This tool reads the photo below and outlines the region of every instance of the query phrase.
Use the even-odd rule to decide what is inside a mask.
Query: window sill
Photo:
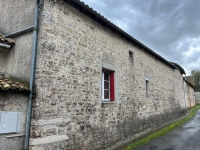
[[[102,101],[102,106],[101,104],[102,108],[104,108],[117,107],[117,103],[115,102],[110,102]]]
[[[146,94],[146,98],[151,98],[151,95],[149,93],[147,96]]]
[[[6,137],[6,138],[10,138],[19,137],[25,136],[25,134],[16,133],[16,134],[13,133],[7,136]]]
[[[113,101],[107,100],[109,101],[102,100],[102,103],[116,103]]]

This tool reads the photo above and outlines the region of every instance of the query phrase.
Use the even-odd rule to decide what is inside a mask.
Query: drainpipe
[[[7,49],[10,49],[12,47],[10,45],[6,44],[0,43],[0,47]]]
[[[37,47],[38,31],[38,26],[39,10],[39,4],[40,0],[36,0],[36,5],[34,17],[34,26],[33,39],[32,56],[31,65],[30,82],[30,87],[29,85],[30,91],[31,91],[29,95],[28,106],[27,119],[26,126],[25,141],[24,146],[24,150],[28,150],[29,148],[30,129],[31,121],[32,104],[33,96],[35,93],[34,87],[35,85],[35,71],[36,61]]]

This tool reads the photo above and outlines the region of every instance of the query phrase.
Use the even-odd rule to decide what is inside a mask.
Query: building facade
[[[195,92],[195,100],[196,104],[200,104],[200,92]]]
[[[194,85],[195,87],[194,78],[191,76],[186,76],[184,79],[185,96],[186,104],[187,108],[191,108],[194,107],[196,102],[195,98]]]
[[[21,79],[29,82],[29,95],[25,106],[27,114],[26,129],[19,131],[24,133],[23,141],[25,141],[24,149],[42,150],[53,149],[59,150],[77,149],[81,150],[108,149],[147,133],[154,129],[162,126],[175,120],[184,115],[187,110],[186,93],[184,87],[183,70],[178,66],[166,60],[138,41],[123,31],[83,3],[78,0],[71,1],[57,0],[43,0],[31,1],[19,0],[15,2],[8,0],[6,4],[0,5],[2,11],[7,12],[9,7],[15,6],[12,11],[22,14],[23,17],[19,18],[7,19],[5,15],[1,19],[10,23],[7,27],[1,23],[0,30],[4,37],[12,37],[15,41],[16,45],[10,51],[11,58],[15,57],[15,53],[19,53],[18,58],[11,60],[17,62],[12,65],[13,69],[1,70],[2,72],[17,76]],[[17,30],[21,30],[20,32],[9,34]],[[28,112],[32,112],[30,117]],[[26,13],[22,12],[26,9]]]

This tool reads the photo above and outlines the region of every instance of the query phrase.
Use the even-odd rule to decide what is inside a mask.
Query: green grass
[[[200,109],[200,104],[197,105],[189,110],[192,112],[186,117],[172,124],[157,131],[149,135],[148,136],[133,143],[132,143],[122,150],[132,150],[132,149],[143,145],[147,143],[153,139],[158,138],[158,137],[166,135],[167,133],[171,131],[175,128],[179,126],[191,118],[196,114],[198,109]]]

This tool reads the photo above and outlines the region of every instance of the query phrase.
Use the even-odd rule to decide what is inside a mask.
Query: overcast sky
[[[200,69],[200,0],[81,0],[112,22],[121,28],[133,37],[166,59],[170,61],[176,62],[183,67],[188,75],[189,75],[192,69]]]

